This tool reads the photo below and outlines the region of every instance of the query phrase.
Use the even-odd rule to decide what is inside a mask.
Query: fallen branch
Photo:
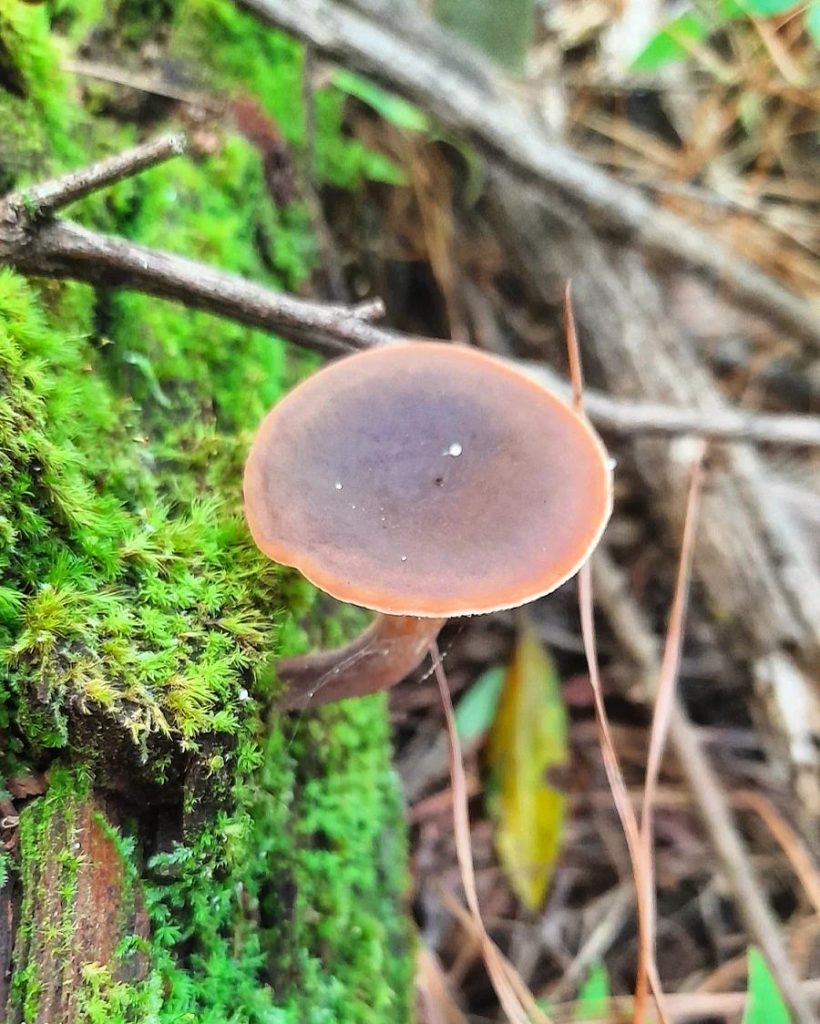
[[[48,182],[15,192],[0,201],[0,261],[27,275],[76,280],[95,286],[126,288],[163,298],[277,334],[328,358],[359,349],[413,340],[409,337],[371,323],[385,313],[379,299],[351,306],[298,299],[190,259],[90,231],[73,222],[53,219],[50,214],[71,202],[184,151],[182,136],[167,136]],[[737,410],[703,411],[635,402],[621,402],[593,390],[585,391],[588,416],[601,428],[622,435],[651,434],[674,436],[687,432],[716,440],[758,442],[790,446],[820,446],[820,417],[752,413]],[[569,386],[549,368],[532,362],[519,364],[533,378],[569,397]]]
[[[696,435],[710,440],[763,443],[790,446],[820,446],[820,417],[790,414],[767,414],[734,409],[711,411],[683,408],[646,402],[633,402],[615,399],[602,392],[585,388],[584,398],[587,415],[599,428],[624,436],[639,434],[665,436]],[[522,362],[521,367],[529,375],[551,389],[569,397],[569,386],[558,374],[542,364]]]
[[[327,358],[353,350],[391,342],[399,337],[368,322],[375,310],[371,302],[360,309],[303,300],[259,285],[193,260],[90,231],[72,222],[55,220],[38,225],[28,225],[23,234],[16,225],[10,228],[0,203],[0,261],[27,275],[80,281],[98,287],[124,288],[174,301],[247,325],[275,333]]]
[[[647,199],[641,192],[617,180],[552,140],[534,105],[526,103],[488,62],[421,13],[417,5],[393,0],[350,0],[345,4],[332,0],[236,0],[237,5],[256,15],[263,23],[283,29],[312,45],[318,54],[341,62],[379,80],[434,114],[445,126],[464,133],[505,166],[582,209],[591,224],[629,236],[646,251],[660,256],[669,263],[697,268],[743,305],[773,318],[790,331],[820,346],[820,322],[811,307],[755,266],[740,259],[729,246]]]

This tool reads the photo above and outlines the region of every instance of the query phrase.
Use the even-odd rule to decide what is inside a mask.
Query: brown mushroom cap
[[[611,473],[605,448],[587,421],[554,395],[502,361],[464,346],[430,342],[416,342],[357,353],[330,364],[291,391],[266,417],[253,444],[245,471],[245,511],[255,543],[273,560],[298,568],[311,582],[338,599],[389,614],[434,617],[469,615],[518,606],[555,589],[576,572],[595,546],[611,513]]]

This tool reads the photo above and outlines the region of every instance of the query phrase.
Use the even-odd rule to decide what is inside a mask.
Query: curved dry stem
[[[446,621],[440,618],[423,618],[379,614],[365,631],[348,644],[338,648],[281,660],[276,668],[285,688],[278,705],[279,710],[303,709],[349,698],[367,695],[392,687],[416,668],[421,662]]]

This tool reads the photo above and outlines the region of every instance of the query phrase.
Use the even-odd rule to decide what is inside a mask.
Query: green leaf
[[[566,713],[562,702],[557,674],[548,655],[531,629],[524,629],[519,636],[512,662],[506,674],[488,744],[488,762],[492,773],[489,805],[495,828],[495,839],[501,863],[517,896],[527,908],[535,911],[543,901],[562,840],[565,805],[564,794],[553,777],[566,767],[568,761]]]
[[[796,0],[742,0],[743,5],[750,14],[761,17],[769,17],[783,13],[797,6]]]
[[[403,169],[396,163],[388,157],[380,153],[367,150],[362,154],[361,161],[362,171],[370,180],[398,186],[407,185],[407,177]]]
[[[469,744],[473,743],[489,730],[493,722],[506,671],[503,666],[493,666],[481,674],[459,701],[455,711],[455,716],[457,732],[462,743]]]
[[[433,13],[443,26],[457,36],[484,52],[498,64],[512,71],[519,71],[523,69],[536,27],[535,0],[434,0]]]
[[[748,968],[747,999],[742,1024],[791,1024],[791,1018],[782,996],[763,956],[757,948],[751,946],[748,951]]]
[[[738,20],[747,16],[747,12],[744,6],[744,0],[719,0],[718,8],[719,22]]]
[[[610,986],[608,973],[604,964],[598,963],[592,966],[589,974],[578,993],[575,1016],[576,1020],[581,1021],[605,1017],[607,1014],[610,995]]]
[[[633,61],[632,70],[645,71],[655,70],[673,61],[685,59],[688,55],[690,46],[705,40],[709,34],[709,27],[705,20],[694,12],[685,12],[672,20],[659,32],[655,35]]]
[[[820,0],[813,0],[805,12],[804,18],[805,28],[817,46],[820,47]]]
[[[431,126],[427,115],[417,107],[401,98],[384,90],[367,79],[345,69],[338,69],[333,77],[333,84],[342,91],[357,98],[378,113],[383,119],[404,130],[418,132],[427,132]]]

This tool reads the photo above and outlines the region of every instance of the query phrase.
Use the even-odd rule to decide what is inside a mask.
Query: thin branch
[[[176,133],[161,136],[151,141],[40,184],[27,187],[6,198],[5,204],[20,208],[29,218],[50,216],[66,206],[86,196],[185,152],[186,140],[182,134]]]
[[[555,143],[533,104],[527,103],[486,60],[421,13],[416,5],[390,0],[280,0],[235,0],[238,6],[249,11],[266,24],[285,30],[313,46],[318,54],[338,61],[378,80],[433,113],[446,126],[467,135],[496,160],[581,208],[587,218],[600,226],[629,236],[647,251],[662,256],[667,263],[697,268],[745,307],[755,309],[780,322],[786,329],[820,346],[820,323],[810,306],[753,264],[743,261],[729,246],[673,213],[656,205],[638,190],[610,176],[570,150]]]
[[[685,435],[699,436],[711,441],[780,445],[788,447],[820,447],[820,416],[784,413],[762,413],[746,409],[715,406],[715,401],[704,402],[704,407],[692,407],[616,397],[584,386],[585,413],[605,433],[621,436],[647,435],[674,437]],[[504,331],[483,297],[473,287],[468,298],[475,312],[478,338],[491,349],[508,353],[511,347]],[[575,401],[575,389],[565,377],[540,361],[516,360],[517,367],[537,382],[560,395],[569,403]],[[571,331],[577,330],[568,314],[565,296],[564,322]],[[720,390],[714,387],[714,398],[722,397]],[[696,390],[692,400],[699,398]]]
[[[69,221],[42,219],[36,214],[54,210],[77,198],[174,155],[174,136],[167,136],[146,145],[0,200],[0,262],[28,275],[76,280],[95,286],[125,288],[160,297],[279,335],[325,357],[415,339],[371,323],[384,315],[384,304],[377,298],[351,306],[324,303],[290,296],[190,259],[96,233]],[[649,434],[676,436],[689,433],[715,440],[820,447],[820,417],[755,413],[738,410],[708,411],[620,401],[588,388],[584,394],[586,415],[599,427],[620,435]],[[521,360],[518,367],[549,388],[570,397],[568,384],[545,365]]]
[[[369,322],[374,314],[373,303],[350,307],[308,301],[284,294],[189,259],[92,232],[69,221],[51,221],[15,238],[7,226],[0,203],[0,260],[27,275],[82,281],[92,285],[125,288],[182,303],[187,307],[203,310],[243,324],[275,333],[328,358],[353,350],[391,343],[402,338]]]
[[[599,391],[584,389],[585,410],[590,419],[600,428],[619,435],[650,434],[664,436],[697,435],[713,441],[766,443],[779,445],[817,447],[820,443],[820,416],[760,413],[734,409],[704,411],[644,402],[631,402],[615,399]],[[564,379],[544,365],[532,362],[523,362],[518,365],[535,380],[569,397],[570,391]]]

